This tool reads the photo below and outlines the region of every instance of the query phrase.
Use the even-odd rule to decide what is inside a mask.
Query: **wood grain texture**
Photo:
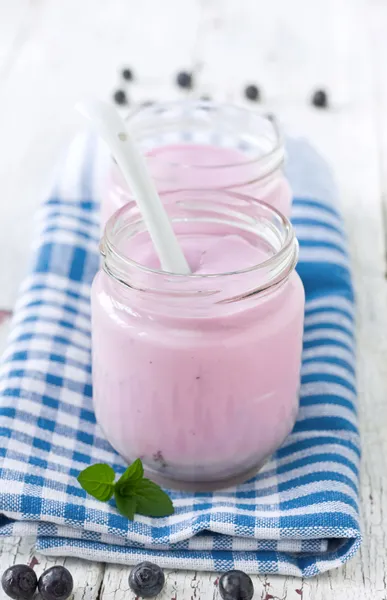
[[[3,542],[0,551],[0,573],[13,564],[29,564],[34,568],[38,577],[47,569],[56,564],[64,565],[71,571],[74,581],[74,600],[93,600],[97,597],[103,581],[104,573],[104,566],[100,564],[76,559],[60,559],[41,556],[35,554],[33,548],[34,540],[31,538],[20,538],[13,540],[7,540]],[[7,598],[4,593],[0,590],[0,599]]]
[[[275,112],[289,132],[308,136],[335,167],[341,206],[348,232],[357,302],[359,412],[363,446],[361,489],[364,541],[360,554],[342,568],[309,580],[290,577],[254,577],[257,600],[385,600],[387,596],[387,297],[384,217],[387,194],[387,72],[385,65],[387,54],[387,7],[382,0],[271,0],[184,0],[109,0],[67,0],[65,4],[47,0],[15,1],[9,14],[0,2],[0,94],[0,181],[3,198],[0,204],[0,254],[9,253],[11,260],[2,262],[0,270],[0,307],[11,307],[28,259],[31,220],[58,150],[79,126],[71,105],[85,93],[109,96],[118,82],[117,69],[127,63],[136,71],[137,81],[129,91],[132,101],[179,97],[183,95],[172,83],[179,68],[193,69],[196,85],[192,95],[208,94],[217,99],[247,104],[242,95],[245,84],[252,82],[261,86],[264,100],[263,109]],[[122,600],[133,596],[128,590],[128,568],[65,559],[76,578],[76,599]],[[161,600],[218,600],[217,573],[169,572]],[[30,562],[32,555],[32,539],[1,542],[0,570],[15,562]],[[329,89],[331,110],[319,111],[308,104],[312,91],[321,86]],[[39,557],[38,573],[48,564],[61,561]],[[21,235],[15,235],[16,224]]]

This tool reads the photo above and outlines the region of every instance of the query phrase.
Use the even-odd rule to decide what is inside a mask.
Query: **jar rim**
[[[166,193],[160,196],[176,197],[180,194],[187,193],[197,196],[199,192],[208,195],[218,195],[239,201],[252,203],[266,214],[268,223],[270,217],[275,219],[278,223],[278,227],[282,227],[283,235],[280,249],[267,259],[247,268],[219,273],[201,273],[181,274],[173,273],[160,269],[156,269],[142,264],[125,255],[114,243],[115,226],[122,217],[136,206],[134,201],[125,205],[120,209],[108,220],[100,246],[100,251],[104,259],[104,268],[109,275],[123,284],[128,285],[123,274],[134,269],[135,273],[141,273],[150,275],[158,280],[166,277],[173,283],[179,283],[185,281],[209,281],[220,282],[231,276],[243,276],[249,273],[275,272],[275,276],[262,286],[262,290],[270,288],[286,279],[296,266],[298,255],[298,244],[291,222],[275,208],[265,202],[256,199],[234,191],[204,190],[192,189],[194,190],[178,190]],[[244,218],[243,213],[239,213],[247,224],[249,217]],[[143,221],[140,214],[140,221],[136,221],[136,224]],[[254,291],[261,291],[259,288]]]
[[[256,119],[270,125],[275,138],[272,148],[265,153],[258,153],[254,156],[249,156],[244,159],[237,162],[216,164],[217,163],[203,165],[190,162],[177,162],[166,159],[161,155],[157,155],[157,159],[160,163],[173,168],[181,168],[201,171],[199,170],[215,169],[219,170],[235,168],[252,165],[260,161],[262,162],[267,161],[269,165],[262,172],[258,179],[263,179],[269,176],[279,168],[283,164],[285,156],[284,145],[284,138],[276,119],[270,119],[265,115],[241,106],[209,100],[191,99],[187,100],[181,100],[157,102],[150,104],[138,106],[126,116],[125,120],[129,126],[131,121],[140,116],[145,118],[153,113],[158,114],[166,113],[167,111],[180,108],[187,110],[192,109],[194,110],[199,109],[204,111],[215,110],[228,110],[241,115]]]

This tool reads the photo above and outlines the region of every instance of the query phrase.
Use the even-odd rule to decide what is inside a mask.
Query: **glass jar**
[[[147,159],[148,166],[160,193],[184,189],[212,189],[237,191],[267,202],[289,217],[291,205],[291,190],[283,172],[284,148],[276,123],[255,112],[235,106],[218,104],[210,101],[192,100],[151,105],[137,110],[128,117],[128,127]],[[107,184],[108,188],[102,202],[101,213],[102,227],[113,213],[131,199],[131,194],[116,164],[112,161]]]
[[[101,244],[102,266],[93,283],[92,305],[93,396],[97,421],[112,445],[128,462],[141,457],[148,477],[162,484],[180,489],[204,490],[225,487],[245,480],[256,473],[265,460],[280,446],[293,427],[298,410],[304,307],[304,287],[295,269],[298,253],[298,244],[289,221],[269,205],[237,193],[211,190],[188,190],[166,194],[165,205],[186,256],[194,272],[191,276],[162,272],[135,202],[129,202],[108,221]]]

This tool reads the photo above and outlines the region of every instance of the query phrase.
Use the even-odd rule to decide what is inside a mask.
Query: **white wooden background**
[[[358,304],[359,406],[364,452],[361,489],[365,540],[359,555],[343,568],[310,580],[287,577],[255,577],[256,600],[386,600],[387,592],[387,297],[384,217],[386,213],[387,176],[387,1],[381,0],[0,0],[0,296],[1,346],[7,330],[7,311],[11,310],[28,260],[33,214],[47,187],[50,172],[59,150],[81,125],[71,107],[78,98],[89,93],[109,97],[118,83],[118,69],[127,64],[137,73],[130,95],[133,101],[183,96],[173,83],[176,72],[184,68],[195,71],[196,87],[192,94],[209,94],[217,99],[243,102],[243,87],[250,81],[262,86],[265,108],[276,113],[290,131],[308,135],[335,166],[341,194],[341,203],[349,234]],[[76,581],[75,600],[118,600],[129,598],[126,568],[65,559]],[[162,600],[217,600],[216,574],[170,572]],[[14,562],[29,562],[33,556],[31,539],[0,542],[0,572]],[[321,112],[307,104],[312,90],[320,86],[329,90],[333,108]],[[37,573],[55,561],[38,556]]]

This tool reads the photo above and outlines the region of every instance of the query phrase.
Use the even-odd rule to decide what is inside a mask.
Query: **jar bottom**
[[[186,481],[176,480],[163,475],[163,473],[147,469],[144,465],[144,472],[145,476],[164,488],[168,488],[173,490],[187,492],[210,492],[225,489],[244,483],[250,479],[254,478],[270,457],[268,455],[259,465],[249,469],[244,472],[234,476],[220,480],[194,481]]]
[[[288,426],[285,434],[283,430],[281,437],[277,438],[276,443],[267,449],[267,453],[260,457],[257,462],[251,466],[252,460],[246,469],[241,468],[239,471],[228,474],[218,479],[213,475],[207,474],[206,478],[201,479],[200,475],[196,478],[191,472],[190,476],[181,472],[181,465],[166,465],[162,456],[153,456],[153,464],[158,463],[156,468],[151,467],[144,456],[139,456],[142,460],[144,469],[144,475],[162,487],[178,491],[197,492],[210,492],[229,488],[237,485],[242,484],[255,477],[273,455],[277,449],[281,447],[290,434],[296,421],[299,406],[297,394],[297,402],[294,403],[294,408],[288,422]],[[138,456],[131,456],[116,445],[115,442],[104,430],[103,426],[100,425],[101,429],[110,443],[117,453],[121,455],[128,464],[132,463]],[[176,477],[171,476],[174,471],[176,471]],[[96,420],[99,422],[98,415]]]
[[[298,409],[295,414],[291,428],[281,440],[279,444],[273,449],[267,453],[267,455],[260,459],[259,463],[253,466],[232,475],[219,479],[214,478],[208,479],[202,481],[194,479],[189,480],[177,479],[172,478],[162,471],[149,468],[145,463],[144,466],[144,475],[162,487],[178,491],[197,492],[211,492],[228,488],[242,484],[254,478],[270,459],[279,447],[280,448],[289,436],[294,426],[298,412]]]

